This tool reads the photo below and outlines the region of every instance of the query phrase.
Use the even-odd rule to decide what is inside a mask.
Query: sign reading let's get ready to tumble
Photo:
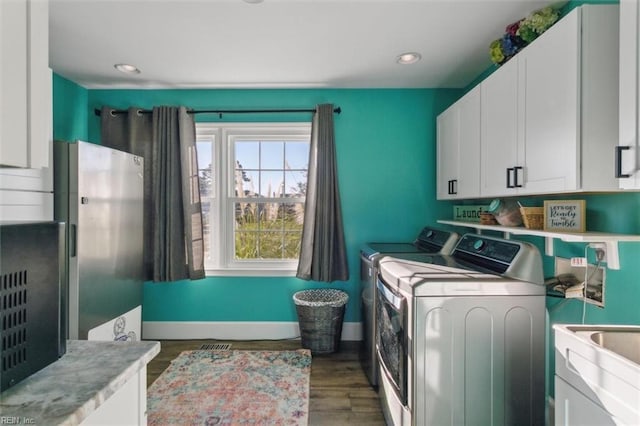
[[[575,232],[585,232],[586,226],[586,218],[585,214],[586,206],[585,200],[546,200],[544,203],[544,230],[554,231]]]

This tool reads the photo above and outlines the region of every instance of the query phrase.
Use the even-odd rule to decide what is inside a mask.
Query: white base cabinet
[[[102,426],[125,425],[136,425],[143,426],[147,424],[147,398],[146,385],[147,377],[146,373],[147,369],[146,366],[142,368],[132,377],[115,393],[100,406],[80,424],[83,426]]]
[[[603,407],[590,399],[559,377],[555,375],[555,426],[612,426],[625,424],[619,419],[617,419]]]
[[[479,187],[480,165],[478,161],[480,150],[480,88],[476,87],[437,117],[437,199],[475,198],[480,195]]]

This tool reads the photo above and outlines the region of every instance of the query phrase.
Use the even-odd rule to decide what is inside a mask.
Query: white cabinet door
[[[612,426],[626,424],[621,419],[617,419],[602,407],[591,400],[574,388],[560,377],[555,376],[555,426]]]
[[[517,165],[525,167],[517,179],[523,186],[516,191],[520,194],[548,192],[559,192],[579,189],[578,175],[580,162],[579,138],[580,102],[579,83],[580,69],[578,12],[568,14],[559,24],[553,26],[517,56],[521,86],[519,94],[523,101],[524,118],[518,121],[522,128],[522,138],[519,145]]]
[[[2,59],[0,63],[0,165],[19,166],[26,167],[28,163],[26,144],[27,120],[27,77],[28,73],[27,64],[27,1],[0,1],[0,55]]]
[[[611,191],[617,189],[612,168],[614,148],[618,138],[617,63],[618,10],[616,5],[586,5],[573,10],[498,70],[481,83],[482,90],[481,185],[481,196],[486,197],[586,191]]]
[[[83,426],[112,426],[114,425],[143,426],[147,424],[147,410],[146,373],[147,369],[145,365],[119,389],[105,401],[85,419],[80,424]]]
[[[481,163],[480,194],[484,197],[510,195],[515,195],[514,169],[517,159],[517,151],[519,122],[518,65],[516,56],[505,64],[480,84],[481,90],[481,150],[480,157]]]
[[[480,90],[477,86],[437,117],[438,130],[437,151],[438,185],[438,199],[454,199],[472,198],[480,196],[479,187],[480,165],[479,161],[480,147]]]
[[[452,199],[456,197],[454,186],[458,177],[459,140],[458,115],[459,111],[455,103],[437,117],[437,199],[441,200],[446,199]]]
[[[43,168],[51,165],[53,133],[52,116],[52,73],[49,67],[49,54],[48,25],[49,19],[48,0],[29,0],[29,30],[28,34],[29,44],[29,76],[28,81],[29,87],[27,105],[28,103],[28,168]]]
[[[48,66],[48,2],[44,0],[14,0],[0,2],[0,52],[2,59],[0,66],[0,165],[29,168],[39,168],[48,166],[50,161],[51,138],[52,94],[51,72]]]
[[[480,194],[480,132],[480,115],[481,97],[480,88],[476,87],[465,95],[459,102],[459,142],[457,198],[477,198]]]
[[[579,72],[577,13],[572,13],[541,36],[482,83],[482,138],[481,195],[486,196],[504,196],[573,190],[577,189],[579,157],[578,140],[579,100],[578,96]]]
[[[638,65],[640,44],[639,39],[640,34],[639,17],[640,9],[638,5],[638,0],[620,0],[620,24],[619,47],[620,51],[619,84],[619,143],[616,154],[616,175],[619,179],[619,187],[623,189],[640,189],[640,144],[638,139],[640,112],[638,108],[640,89],[639,79],[640,75]]]

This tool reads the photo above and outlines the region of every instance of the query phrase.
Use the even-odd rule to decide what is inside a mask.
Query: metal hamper
[[[345,308],[349,295],[343,291],[335,289],[313,289],[296,292],[293,296],[299,322],[302,347],[311,350],[312,354],[326,354],[338,351],[340,342]]]

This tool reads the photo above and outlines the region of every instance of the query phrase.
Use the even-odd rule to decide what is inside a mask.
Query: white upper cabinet
[[[437,117],[437,168],[438,172],[437,199],[473,198],[480,196],[479,187],[480,165],[478,161],[480,150],[480,88],[476,87]]]
[[[620,71],[619,94],[620,109],[619,124],[619,145],[616,149],[616,175],[619,179],[619,186],[623,189],[640,189],[640,143],[638,138],[640,122],[638,104],[640,100],[639,67],[638,69],[639,53],[640,22],[638,0],[620,0]]]
[[[510,191],[515,193],[515,167],[517,162],[518,136],[519,129],[518,122],[518,64],[515,56],[481,83],[481,148],[480,159],[481,165],[480,192],[481,196],[500,196]]]
[[[588,191],[610,191],[618,188],[612,167],[614,161],[614,150],[618,137],[618,103],[616,94],[618,89],[618,5],[586,5],[573,10],[533,42],[481,83],[481,185],[480,192],[483,197]]]
[[[40,168],[49,166],[52,134],[52,78],[48,63],[48,4],[46,0],[14,0],[0,2],[0,54],[2,58],[0,65],[0,166],[31,168]]]
[[[522,112],[519,122],[521,126],[518,141],[518,157],[515,166],[523,166],[522,173],[515,174],[521,187],[516,188],[519,193],[559,192],[579,189],[579,166],[580,162],[579,141],[580,102],[579,91],[580,80],[579,35],[579,10],[569,14],[559,23],[551,28],[518,55],[518,74],[520,78],[520,107]]]

